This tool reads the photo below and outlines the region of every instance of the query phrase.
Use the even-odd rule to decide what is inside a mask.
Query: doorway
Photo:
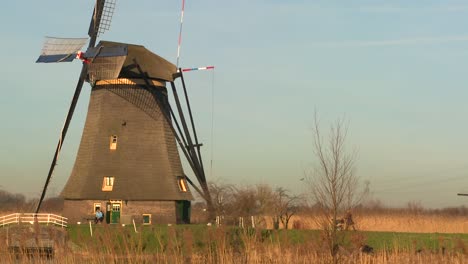
[[[111,201],[107,203],[106,210],[106,222],[112,224],[116,224],[120,223],[121,210],[122,206],[122,202],[118,201]]]
[[[190,224],[191,207],[191,203],[192,202],[183,200],[184,201],[176,201],[176,222],[179,224]]]

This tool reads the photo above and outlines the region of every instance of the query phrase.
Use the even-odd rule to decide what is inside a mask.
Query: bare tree
[[[259,212],[259,207],[257,201],[257,193],[255,188],[249,186],[247,187],[241,187],[236,189],[233,195],[234,199],[232,205],[232,212],[239,217],[248,217],[257,215]]]
[[[271,186],[265,184],[261,184],[256,186],[256,191],[257,209],[258,215],[271,217],[273,221],[273,227],[278,230],[280,222],[283,224],[284,228],[288,229],[289,222],[292,216],[297,213],[299,207],[298,205],[300,200],[298,196],[292,195],[290,193],[287,189],[280,187],[273,190]]]
[[[267,224],[266,218],[270,218],[275,220],[275,198],[274,200],[275,195],[273,190],[270,185],[266,184],[256,184],[256,196],[257,214],[255,218],[255,227],[266,228]]]
[[[311,186],[312,196],[320,211],[320,216],[319,220],[324,229],[327,245],[334,263],[338,263],[338,248],[342,242],[343,236],[339,232],[337,225],[338,216],[346,211],[351,209],[357,205],[363,198],[367,192],[367,188],[360,190],[359,185],[359,179],[354,172],[356,156],[356,151],[349,152],[346,148],[346,139],[348,131],[348,127],[342,119],[339,119],[332,125],[325,141],[320,129],[317,113],[315,113],[313,132],[314,132],[314,152],[317,163],[311,175],[308,175],[308,180]]]
[[[235,189],[233,185],[229,184],[224,184],[217,182],[210,182],[209,187],[210,193],[212,197],[214,209],[217,216],[223,216],[231,210],[231,205],[233,201],[234,197],[234,191]]]
[[[300,197],[290,194],[289,191],[279,186],[274,193],[274,201],[275,209],[277,220],[281,221],[285,229],[288,229],[290,218],[298,212],[299,208]]]

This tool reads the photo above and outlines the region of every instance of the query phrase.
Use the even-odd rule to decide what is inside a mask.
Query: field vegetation
[[[137,226],[137,234],[132,226],[108,225],[93,225],[93,236],[91,236],[88,225],[73,225],[68,228],[69,241],[62,245],[57,245],[54,259],[39,258],[39,256],[32,256],[36,263],[330,263],[332,259],[326,250],[322,233],[318,230],[272,230],[200,225],[160,226]],[[468,234],[433,234],[382,232],[344,231],[346,242],[339,249],[339,263],[466,263],[466,246],[468,242]],[[2,261],[21,263],[31,261],[27,253],[14,254],[3,246],[0,251]],[[361,247],[365,244],[373,248],[373,252],[362,252]],[[5,229],[1,229],[1,239],[5,240]]]
[[[236,186],[224,184],[213,184],[212,188],[219,190],[217,207],[220,227],[213,221],[211,226],[206,225],[206,214],[203,203],[194,203],[192,210],[193,225],[136,225],[137,233],[132,226],[110,225],[92,225],[93,233],[92,237],[88,225],[71,224],[64,232],[68,238],[66,243],[57,242],[53,259],[42,258],[26,251],[13,252],[6,246],[0,247],[0,263],[50,263],[333,263],[334,259],[327,250],[326,235],[318,220],[322,217],[315,204],[310,205],[302,196],[293,195],[285,189],[275,189],[267,185],[247,186]],[[342,242],[337,249],[336,262],[344,263],[468,263],[468,209],[464,207],[437,209],[425,209],[417,203],[410,203],[404,208],[387,208],[377,201],[366,201],[353,208],[353,217],[357,231],[338,231]],[[3,191],[0,195],[0,216],[12,212],[31,212],[35,202]],[[46,200],[44,205],[48,212],[61,213],[61,201],[57,198]],[[15,229],[13,226],[0,228],[0,240],[4,246]],[[244,219],[244,228],[239,226],[240,218]],[[288,221],[280,220],[284,218],[287,211]],[[342,217],[342,212],[337,216]]]

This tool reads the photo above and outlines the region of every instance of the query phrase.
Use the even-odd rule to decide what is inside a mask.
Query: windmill
[[[85,125],[78,152],[72,172],[61,194],[64,199],[64,215],[72,222],[78,222],[90,217],[98,209],[105,210],[107,223],[126,223],[132,220],[140,221],[144,223],[186,223],[190,221],[190,202],[193,198],[187,182],[207,201],[208,210],[212,212],[212,203],[206,180],[198,139],[182,70],[171,63],[140,45],[106,41],[101,41],[96,45],[98,36],[109,29],[115,5],[115,0],[97,0],[94,9],[88,33],[89,37],[88,49],[84,52],[80,51],[88,39],[47,38],[38,61],[46,63],[67,62],[80,59],[83,65],[47,177],[36,210],[36,214],[40,210],[58,158],[84,82],[89,82],[91,86],[91,95]],[[199,187],[184,173],[177,148],[177,143],[197,179]],[[173,110],[169,102],[166,84],[170,84],[177,110]],[[175,81],[181,79],[184,100],[179,97]],[[183,112],[183,100],[189,117]]]

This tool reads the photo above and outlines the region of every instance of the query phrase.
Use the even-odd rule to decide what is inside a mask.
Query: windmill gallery
[[[76,58],[82,60],[83,66],[68,113],[66,117],[36,212],[40,210],[58,158],[84,82],[90,82],[91,92],[86,120],[77,156],[70,176],[61,194],[64,201],[63,215],[68,218],[70,223],[82,222],[93,216],[98,209],[104,212],[106,223],[120,223],[125,224],[134,221],[147,224],[156,223],[190,223],[190,205],[193,198],[189,185],[205,199],[209,211],[212,206],[200,152],[201,145],[198,141],[186,87],[182,71],[173,64],[142,46],[124,43],[101,41],[96,45],[98,36],[108,29],[116,1],[97,0],[88,32],[90,39],[47,38],[41,55],[37,61],[46,63],[72,61]],[[193,171],[198,182],[198,186],[183,171],[177,145]],[[179,98],[178,89],[174,83],[178,78],[182,84],[183,97]],[[169,85],[176,107],[174,111],[169,103],[168,90]],[[79,51],[86,42],[90,42],[86,52]],[[188,114],[183,111],[183,101],[187,110]]]

